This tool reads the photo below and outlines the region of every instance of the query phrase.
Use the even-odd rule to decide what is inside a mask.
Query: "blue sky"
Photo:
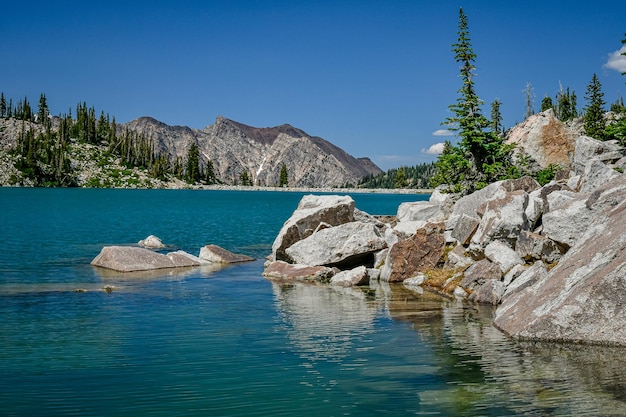
[[[188,1],[114,2],[45,1],[5,2],[0,15],[0,91],[15,100],[27,96],[33,106],[44,92],[53,114],[65,113],[82,100],[123,122],[147,115],[169,124],[203,128],[220,115],[251,126],[266,127],[287,123],[334,143],[356,157],[368,156],[383,169],[432,161],[435,157],[425,151],[447,137],[433,135],[449,115],[448,106],[456,101],[460,81],[451,46],[457,39],[459,6],[467,13],[473,48],[477,55],[476,88],[485,103],[484,114],[489,115],[491,101],[499,98],[506,128],[523,120],[525,111],[524,87],[531,83],[536,110],[545,95],[555,96],[561,85],[577,93],[579,107],[585,106],[585,90],[595,72],[599,76],[607,104],[626,96],[626,79],[617,69],[626,70],[623,59],[607,67],[610,53],[620,50],[626,29],[626,1],[493,1],[489,0],[451,1]]]

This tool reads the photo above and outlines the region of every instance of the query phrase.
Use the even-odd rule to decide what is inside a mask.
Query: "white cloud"
[[[622,55],[622,53],[626,52],[626,44],[622,48],[609,54],[608,62],[603,66],[606,68],[613,69],[620,72],[626,72],[626,56]]]
[[[438,129],[431,134],[434,136],[453,136],[454,134],[453,132],[447,129]]]
[[[422,149],[422,153],[424,153],[430,155],[438,155],[442,153],[444,147],[444,143],[436,143],[432,145],[427,149],[425,148]]]

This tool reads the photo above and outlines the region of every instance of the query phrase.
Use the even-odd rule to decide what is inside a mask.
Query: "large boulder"
[[[572,166],[577,173],[582,174],[586,166],[590,161],[595,159],[604,163],[608,163],[617,161],[623,157],[623,148],[612,141],[600,141],[587,136],[580,136],[575,141],[575,151]]]
[[[543,112],[530,116],[523,122],[512,128],[508,134],[506,143],[515,144],[515,153],[530,157],[531,162],[530,170],[537,171],[553,164],[569,167],[574,157],[576,133],[567,127],[564,123],[557,119],[552,108]]]
[[[593,159],[585,165],[582,177],[582,183],[581,192],[590,192],[622,174],[618,172],[598,159]]]
[[[470,242],[470,248],[476,252],[480,252],[488,245],[495,240],[505,240],[509,245],[514,246],[516,240],[521,231],[528,229],[529,225],[525,215],[525,211],[528,204],[528,193],[522,190],[517,190],[510,192],[506,192],[502,198],[489,201],[483,206],[484,213],[476,231],[473,235]]]
[[[439,204],[428,201],[419,201],[415,202],[405,202],[400,204],[397,211],[397,218],[399,222],[410,221],[431,221],[435,222],[444,220],[445,215],[444,215]]]
[[[107,246],[102,248],[101,252],[95,257],[91,263],[92,265],[123,272],[143,271],[170,268],[198,266],[202,264],[194,256],[181,251],[172,252],[167,254],[158,253],[148,249],[138,247],[126,246]]]
[[[310,195],[303,196],[296,209],[291,216],[284,224],[278,234],[272,246],[272,253],[270,257],[273,260],[288,260],[284,250],[297,242],[311,235],[322,224],[330,226],[335,226],[354,221],[354,202],[352,198],[348,196],[326,195],[322,196]]]
[[[430,223],[420,229],[411,237],[395,244],[388,252],[385,263],[381,269],[380,279],[383,281],[396,282],[401,282],[408,278],[414,277],[419,272],[424,272],[435,267],[439,262],[444,254],[445,246],[444,232],[445,226],[443,222],[438,223]]]
[[[517,179],[512,179],[499,181],[492,183],[481,189],[463,197],[456,201],[452,210],[452,214],[460,215],[463,214],[473,217],[481,217],[485,204],[492,200],[505,198],[507,193],[518,191],[522,191],[529,193],[540,188],[540,186],[534,178],[528,177],[524,177]]]
[[[246,262],[253,261],[254,258],[241,254],[236,254],[220,247],[216,245],[206,245],[200,249],[199,258],[207,261],[213,263],[219,263],[226,264]]]
[[[626,222],[626,179],[619,177],[594,192],[586,203],[597,215],[593,221],[572,243],[571,249],[561,258],[560,262],[543,277],[541,271],[525,277],[524,286],[507,295],[496,312],[495,325],[507,334],[522,339],[578,342],[626,345],[626,316],[623,309],[626,304],[626,234],[623,226]],[[528,271],[512,282],[517,283]],[[570,218],[570,222],[576,222],[575,218]]]
[[[341,225],[320,230],[306,238],[295,243],[285,249],[286,258],[289,262],[310,265],[319,265],[345,267],[351,267],[357,265],[373,264],[374,258],[373,254],[387,247],[387,243],[376,226],[370,223],[356,222],[349,222]]]

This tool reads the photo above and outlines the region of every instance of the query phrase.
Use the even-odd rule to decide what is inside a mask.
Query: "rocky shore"
[[[626,345],[626,327],[624,309],[626,298],[626,178],[623,174],[626,164],[622,149],[614,143],[597,141],[588,137],[570,135],[569,152],[546,153],[540,142],[527,132],[538,131],[537,124],[553,122],[548,114],[540,114],[521,137],[519,150],[528,153],[542,153],[542,164],[552,164],[551,156],[569,159],[554,181],[542,186],[531,177],[496,182],[472,194],[464,196],[443,193],[441,189],[435,190],[428,201],[401,204],[394,219],[381,219],[360,211],[349,196],[304,196],[276,238],[263,275],[271,279],[309,281],[345,286],[367,285],[372,281],[398,282],[416,291],[431,290],[447,297],[459,298],[471,303],[484,303],[498,305],[494,325],[508,335],[518,339],[614,345]]]

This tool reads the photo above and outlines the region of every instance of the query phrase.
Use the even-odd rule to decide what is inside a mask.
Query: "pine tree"
[[[49,117],[49,111],[45,94],[42,93],[40,96],[37,117],[37,122],[43,125],[48,126],[50,122]]]
[[[205,180],[207,184],[214,184],[217,182],[213,164],[211,160],[207,160],[205,171]]]
[[[541,112],[543,112],[549,109],[554,109],[554,105],[551,97],[547,95],[542,99],[541,106]]]
[[[497,98],[491,103],[491,130],[497,134],[501,136],[504,132],[504,128],[502,123],[503,119],[500,109],[501,103]]]
[[[401,189],[406,188],[406,176],[405,171],[403,167],[401,167],[397,170],[395,179],[394,188]]]
[[[283,162],[281,169],[279,177],[279,187],[284,187],[288,186],[288,177],[286,165]]]
[[[199,149],[197,144],[193,143],[190,147],[188,151],[187,158],[185,165],[185,179],[189,184],[193,184],[200,181],[201,177],[199,162]]]
[[[585,134],[599,140],[604,140],[605,136],[604,108],[605,102],[603,98],[604,95],[601,84],[596,74],[594,73],[591,81],[587,88],[587,93],[585,97],[588,101],[584,117],[584,126]]]
[[[448,152],[444,152],[439,158],[436,164],[437,173],[431,182],[432,185],[447,184],[465,193],[471,192],[478,188],[483,188],[487,183],[505,177],[510,170],[512,148],[504,143],[504,139],[490,129],[490,123],[482,113],[480,107],[483,103],[476,93],[473,79],[474,75],[476,55],[472,49],[466,16],[461,7],[459,14],[458,40],[453,46],[452,50],[455,54],[455,61],[461,64],[460,75],[462,86],[458,91],[459,95],[457,102],[449,107],[454,116],[446,120],[445,124],[452,130],[457,132],[460,142],[457,146],[448,145]],[[447,182],[438,182],[445,179]]]
[[[7,105],[5,97],[3,92],[1,93],[0,94],[0,118],[4,118],[7,112]]]

